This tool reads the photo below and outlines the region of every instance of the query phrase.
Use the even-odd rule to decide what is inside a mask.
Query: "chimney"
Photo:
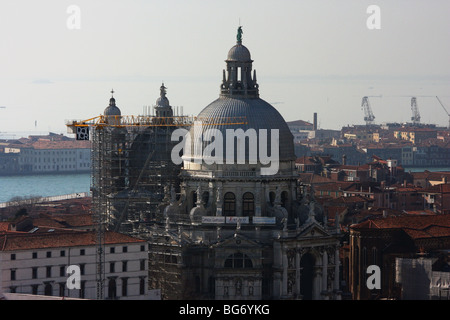
[[[317,113],[314,113],[313,116],[313,120],[314,118],[313,123],[313,130],[316,131],[317,129]]]

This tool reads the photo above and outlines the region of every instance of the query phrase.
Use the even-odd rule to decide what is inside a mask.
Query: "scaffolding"
[[[104,234],[107,229],[146,239],[151,226],[164,224],[164,220],[159,208],[164,199],[168,194],[167,190],[173,187],[178,194],[180,185],[179,176],[181,165],[174,164],[171,158],[172,149],[176,142],[171,141],[172,132],[179,128],[188,128],[193,125],[212,125],[210,119],[186,116],[162,117],[147,115],[141,116],[102,115],[86,120],[73,120],[66,123],[69,132],[76,134],[78,140],[91,140],[91,160],[92,166],[91,181],[92,209],[93,218],[97,225],[96,254],[97,272],[97,299],[103,299],[105,276],[105,251]],[[242,117],[231,117],[221,120],[217,125],[246,124]]]

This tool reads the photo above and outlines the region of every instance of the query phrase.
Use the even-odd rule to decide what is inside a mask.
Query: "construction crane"
[[[362,100],[361,107],[364,111],[364,120],[366,121],[366,125],[372,125],[375,118],[375,117],[372,111],[369,101],[369,97],[381,97],[381,95],[379,96],[364,96]]]
[[[420,122],[420,115],[417,104],[417,101],[416,97],[412,97],[411,100],[411,105],[412,115],[411,119],[414,125],[415,124],[419,124]]]
[[[445,107],[441,101],[438,97],[437,95],[436,97],[437,99],[444,110],[447,114],[449,118],[448,130],[449,128],[450,130],[450,114]]]

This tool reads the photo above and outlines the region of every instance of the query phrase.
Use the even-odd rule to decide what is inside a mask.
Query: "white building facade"
[[[48,232],[40,234],[18,233],[6,233],[0,236],[1,249],[0,254],[0,292],[76,298],[89,299],[97,299],[97,268],[96,257],[95,232],[74,231],[59,231],[54,233]],[[111,232],[106,232],[105,237],[104,279],[103,284],[105,299],[122,300],[137,300],[148,299],[149,294],[147,286],[148,278],[148,250],[146,241]],[[75,287],[76,274],[67,272],[67,266],[75,266],[79,271],[79,289]]]

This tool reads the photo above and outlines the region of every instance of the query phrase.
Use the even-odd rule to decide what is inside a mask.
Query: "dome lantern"
[[[259,94],[258,86],[255,75],[252,79],[252,61],[250,52],[242,43],[242,36],[243,32],[241,26],[239,26],[237,34],[237,43],[229,50],[226,62],[227,64],[226,77],[224,69],[224,75],[221,87],[221,95],[229,97],[246,97],[250,98],[253,97],[258,98]]]

